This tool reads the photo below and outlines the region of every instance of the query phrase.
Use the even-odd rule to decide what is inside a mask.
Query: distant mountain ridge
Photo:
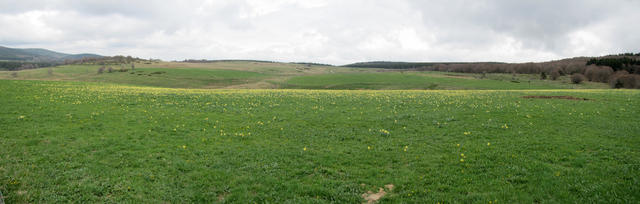
[[[85,58],[99,58],[104,56],[94,54],[90,54],[86,53],[82,54],[72,54],[62,53],[40,48],[12,48],[0,46],[0,60],[11,61],[41,62],[60,62],[66,60],[75,60]]]

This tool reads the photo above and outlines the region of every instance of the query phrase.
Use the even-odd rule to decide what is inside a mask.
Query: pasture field
[[[605,84],[599,83],[570,84],[559,81],[539,80],[535,76],[520,74],[517,80],[512,81],[501,74],[488,74],[493,78],[487,79],[478,79],[478,74],[446,74],[443,72],[377,72],[344,73],[323,74],[299,76],[293,77],[281,84],[281,88],[306,89],[326,89],[349,90],[360,89],[383,90],[399,90],[416,89],[420,90],[431,89],[450,89],[448,90],[463,89],[498,90],[549,89],[599,88],[607,88]]]
[[[416,89],[420,90],[431,89],[482,89],[486,90],[505,89],[601,89],[608,88],[608,84],[587,82],[580,84],[571,84],[566,76],[557,81],[545,80],[539,80],[537,75],[520,74],[514,77],[508,74],[487,74],[485,79],[480,79],[480,74],[468,74],[425,71],[406,71],[402,72],[368,68],[353,68],[322,66],[309,66],[287,63],[275,63],[236,61],[232,62],[196,63],[167,62],[146,64],[136,64],[136,69],[125,72],[119,72],[120,66],[107,65],[115,68],[115,72],[98,74],[99,65],[68,65],[51,68],[30,69],[16,72],[0,71],[0,79],[102,82],[129,85],[174,88],[229,89],[338,89],[395,90]]]
[[[100,66],[88,65],[70,65],[52,68],[53,74],[48,74],[48,68],[24,70],[17,72],[17,76],[13,79],[40,80],[73,81],[102,82],[144,86],[175,88],[221,88],[240,84],[253,83],[271,76],[268,74],[240,70],[222,69],[179,68],[139,68],[125,72],[119,72],[118,68],[110,74],[106,70],[101,74],[96,73]],[[7,78],[11,79],[9,72],[3,70],[0,74],[0,78]]]
[[[632,203],[640,200],[640,124],[640,90],[387,90],[226,90],[158,88],[91,82],[0,80],[0,189],[8,203],[107,202],[141,203],[223,202],[252,203],[362,203],[374,193],[384,194],[378,201],[382,203]],[[526,96],[570,96],[581,100],[549,98],[522,98]]]

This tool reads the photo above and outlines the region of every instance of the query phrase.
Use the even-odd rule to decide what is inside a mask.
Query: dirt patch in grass
[[[226,192],[219,194],[217,197],[217,201],[220,202],[224,201],[227,196],[228,196],[228,192]]]
[[[522,98],[532,98],[549,99],[558,99],[575,100],[590,100],[586,98],[581,98],[570,96],[522,96]]]
[[[388,184],[384,186],[386,187],[384,188],[386,188],[390,191],[392,191],[394,187],[394,185],[392,184]]]
[[[387,193],[384,188],[379,188],[379,191],[376,193],[369,191],[366,193],[362,194],[363,199],[365,199],[367,204],[370,204],[378,202],[381,198],[387,194]],[[389,185],[385,185],[385,188],[389,191],[393,191],[391,190],[395,187],[394,186],[393,184],[387,184]]]

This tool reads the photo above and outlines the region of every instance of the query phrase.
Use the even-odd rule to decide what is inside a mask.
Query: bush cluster
[[[99,68],[97,72],[99,74],[100,74],[104,73],[105,69],[105,67],[103,66]]]
[[[630,74],[626,71],[617,71],[610,77],[609,82],[610,86],[613,88],[621,88],[636,89],[640,89],[640,75],[634,74]]]
[[[583,75],[579,73],[576,73],[571,75],[571,82],[575,84],[579,84],[586,80],[586,77]]]

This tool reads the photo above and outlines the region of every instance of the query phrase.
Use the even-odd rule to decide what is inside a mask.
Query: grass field
[[[307,203],[362,203],[368,191],[387,193],[378,201],[396,203],[476,202],[481,203],[632,203],[640,200],[640,128],[638,124],[640,90],[484,90],[434,91],[410,90],[388,91],[274,90],[214,90],[157,88],[90,82],[0,80],[0,188],[7,203],[99,202],[150,203],[168,202]],[[302,86],[324,86],[313,79],[291,77],[288,82]],[[228,69],[241,72],[245,79],[256,79],[271,74],[248,70]],[[587,100],[522,98],[522,96],[570,96]],[[394,74],[395,79],[408,82],[400,88],[422,86],[413,79],[404,79],[402,75]],[[116,73],[128,77],[138,77],[128,73]]]
[[[537,80],[535,76],[527,75],[520,75],[518,80],[512,80],[495,73],[491,79],[478,79],[472,74],[452,74],[446,75],[441,72],[408,72],[404,73],[396,72],[368,73],[347,73],[327,74],[309,75],[292,77],[281,85],[282,88],[305,89],[336,89],[340,90],[365,89],[371,89],[375,90],[384,89],[395,90],[418,89],[487,89],[491,90],[518,89],[562,89],[585,88],[606,88],[606,84],[588,83],[576,85],[557,81]]]
[[[479,74],[468,74],[437,72],[401,72],[377,69],[353,68],[321,66],[308,66],[296,64],[234,61],[235,62],[189,63],[169,62],[146,64],[137,64],[135,70],[126,72],[118,72],[97,74],[99,66],[87,65],[71,65],[48,68],[25,70],[16,72],[0,71],[0,79],[44,80],[100,82],[145,86],[173,88],[232,89],[352,89],[394,90],[417,89],[483,89],[487,90],[504,89],[561,89],[608,88],[606,84],[586,82],[578,85],[568,83],[568,78],[564,77],[557,81],[545,80],[539,80],[537,75],[518,75],[514,77],[508,74],[487,74],[487,78],[481,80]],[[114,69],[121,69],[118,65]]]
[[[117,83],[122,84],[147,86],[177,88],[221,88],[239,84],[254,83],[271,75],[256,72],[226,69],[179,68],[140,68],[124,72],[115,71],[111,73],[105,72],[101,74],[96,73],[100,66],[83,65],[79,66],[75,65],[52,68],[54,73],[49,74],[47,68],[39,69],[25,70],[18,72],[16,79],[45,80],[54,80],[77,81]],[[11,78],[9,72],[2,72],[0,77]]]

